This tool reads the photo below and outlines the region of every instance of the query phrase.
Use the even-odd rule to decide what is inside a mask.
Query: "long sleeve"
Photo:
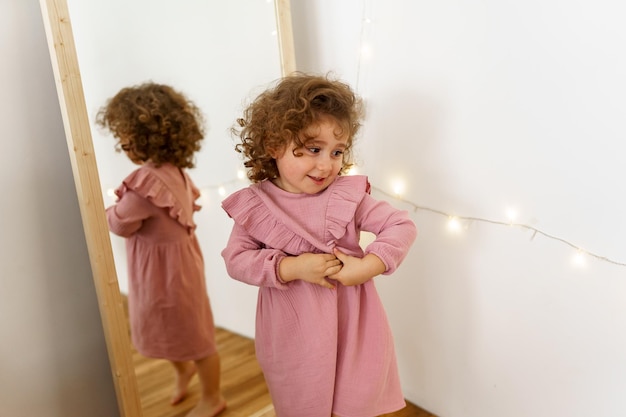
[[[221,254],[224,259],[227,271],[230,276],[235,279],[254,286],[283,288],[287,286],[279,281],[278,274],[278,266],[281,260],[286,256],[284,252],[276,249],[270,249],[264,248],[263,244],[250,236],[242,226],[234,224],[229,240],[225,248]]]
[[[127,176],[115,192],[119,200],[116,204],[107,208],[106,213],[110,231],[120,236],[128,238],[144,226],[144,222],[154,215],[155,208],[167,210],[168,215],[192,233],[196,226],[193,220],[194,212],[201,208],[195,202],[199,195],[199,191],[185,172],[171,164],[167,164],[157,167],[150,163],[146,163]]]
[[[357,209],[356,215],[357,227],[361,230],[370,232],[376,235],[376,239],[365,248],[365,254],[371,253],[376,255],[382,260],[386,267],[385,275],[392,274],[398,267],[406,256],[417,235],[417,229],[414,223],[410,218],[407,211],[399,210],[384,201],[377,201],[367,194]]]
[[[129,237],[141,228],[144,220],[148,218],[151,212],[151,203],[133,191],[128,191],[122,197],[119,202],[114,205],[107,208],[106,213],[109,228],[111,232],[122,237]]]

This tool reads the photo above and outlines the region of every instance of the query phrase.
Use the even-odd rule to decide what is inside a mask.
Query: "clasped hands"
[[[324,254],[306,253],[296,256],[287,256],[279,263],[279,271],[280,277],[285,283],[297,279],[302,280],[334,290],[335,286],[329,279],[335,280],[346,286],[350,286],[362,284],[385,271],[385,264],[375,255],[370,253],[361,258],[348,255],[335,248],[333,254]]]

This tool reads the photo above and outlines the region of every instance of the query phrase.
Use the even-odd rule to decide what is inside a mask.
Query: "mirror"
[[[111,242],[104,210],[112,201],[108,195],[134,167],[123,155],[114,152],[114,140],[96,129],[93,120],[98,109],[121,88],[150,80],[171,85],[183,92],[204,111],[207,121],[207,131],[202,150],[196,156],[197,166],[190,174],[209,203],[213,194],[234,180],[240,163],[227,132],[242,107],[242,100],[250,96],[253,90],[295,70],[289,0],[253,0],[221,1],[191,0],[177,3],[149,0],[105,0],[86,2],[78,0],[40,0],[86,239],[121,416],[143,416],[130,350],[130,341],[120,286],[125,287],[125,265],[116,265],[115,260],[124,259],[122,241]],[[199,224],[198,230],[205,228],[206,239],[210,239],[209,227]],[[203,237],[197,236],[206,254]],[[114,260],[115,250],[121,254]]]

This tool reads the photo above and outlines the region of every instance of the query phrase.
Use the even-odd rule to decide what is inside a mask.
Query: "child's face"
[[[321,119],[319,123],[311,126],[305,130],[304,135],[308,140],[304,141],[305,147],[297,149],[293,143],[288,146],[281,155],[276,158],[276,162],[279,173],[279,177],[274,180],[275,184],[283,190],[293,193],[300,193],[315,194],[327,188],[335,179],[342,168],[344,151],[347,147],[347,139],[345,135],[338,136],[336,132],[341,132],[340,126],[331,118],[326,117]]]

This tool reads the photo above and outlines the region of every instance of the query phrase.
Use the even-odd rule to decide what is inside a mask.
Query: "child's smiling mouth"
[[[324,177],[320,177],[308,176],[312,181],[318,185],[320,185],[324,183],[325,179]]]

